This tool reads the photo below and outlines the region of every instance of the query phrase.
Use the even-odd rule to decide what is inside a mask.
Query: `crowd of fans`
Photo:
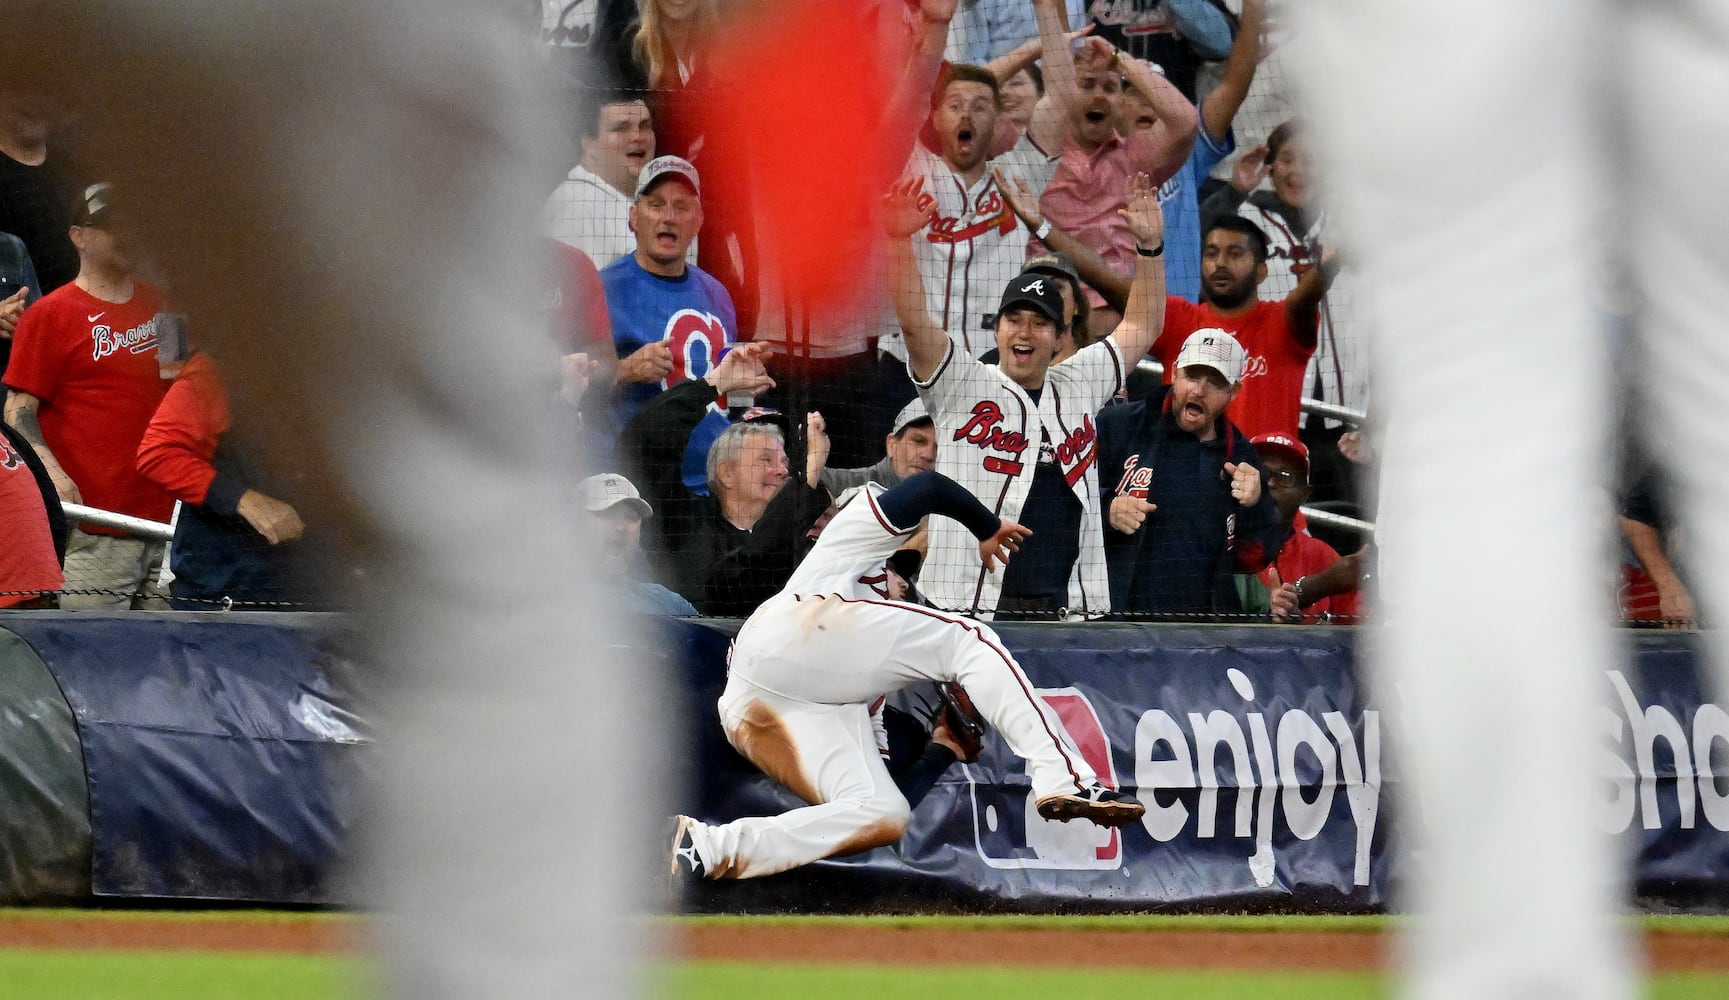
[[[1354,622],[1374,547],[1303,512],[1372,516],[1372,452],[1359,424],[1370,403],[1366,333],[1354,320],[1350,248],[1333,246],[1301,122],[1288,116],[1284,74],[1270,72],[1283,31],[1262,0],[873,0],[857,4],[858,44],[896,38],[923,121],[904,137],[904,170],[872,219],[868,258],[835,262],[856,277],[846,302],[806,303],[782,284],[759,251],[760,206],[704,111],[722,101],[772,105],[773,95],[732,93],[715,51],[731,11],[725,0],[543,0],[533,9],[545,57],[566,79],[573,162],[544,198],[549,406],[580,435],[587,475],[572,497],[605,541],[605,573],[631,582],[632,603],[657,612],[744,616],[781,586],[850,488],[936,469],[1034,533],[1006,569],[979,567],[976,547],[936,524],[898,562],[916,600],[984,617],[1060,620],[1111,616]],[[122,194],[72,169],[54,145],[64,113],[45,95],[0,93],[0,368],[4,368],[6,437],[0,440],[0,607],[309,606],[300,569],[318,526],[301,524],[290,483],[266,483],[245,456],[245,414],[231,414],[216,363],[191,347],[140,257]],[[1652,471],[1627,477],[1625,614],[1691,625],[1692,611]],[[61,501],[164,522],[180,501],[170,574],[160,542],[63,517]]]

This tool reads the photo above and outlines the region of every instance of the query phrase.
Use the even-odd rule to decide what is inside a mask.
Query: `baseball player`
[[[1109,611],[1097,482],[1094,413],[1120,389],[1126,373],[1156,339],[1163,325],[1162,217],[1152,182],[1138,174],[1123,216],[1138,242],[1137,271],[1124,320],[1111,335],[1056,363],[1059,329],[1068,321],[1057,279],[1038,273],[1016,275],[1004,290],[995,326],[999,363],[987,365],[960,352],[926,308],[922,280],[904,236],[928,222],[930,209],[918,207],[919,182],[901,182],[890,193],[885,218],[895,262],[894,298],[909,354],[908,369],[938,429],[937,470],[967,487],[999,516],[1028,525],[1033,541],[1002,573],[980,558],[951,521],[934,521],[920,588],[936,606],[984,617],[1003,612],[1029,618],[1089,617]]]
[[[977,540],[976,553],[987,568],[1006,561],[1030,533],[1019,524],[995,516],[965,489],[936,472],[919,472],[887,492],[869,483],[833,519],[784,589],[761,606],[740,630],[731,653],[728,683],[717,706],[731,745],[769,775],[811,804],[777,816],[751,817],[716,826],[679,815],[672,837],[671,871],[715,879],[764,877],[825,858],[896,843],[904,831],[911,809],[881,759],[868,706],[881,695],[916,683],[953,681],[963,685],[981,714],[1028,764],[1037,811],[1044,818],[1065,821],[1078,816],[1104,826],[1120,826],[1141,817],[1145,806],[1128,794],[1105,787],[1034,693],[1031,684],[990,627],[889,597],[886,561],[931,513],[961,523]]]

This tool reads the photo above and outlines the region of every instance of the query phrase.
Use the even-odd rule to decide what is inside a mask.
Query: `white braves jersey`
[[[1082,507],[1079,554],[1070,578],[1068,600],[1071,617],[1092,616],[1110,611],[1103,545],[1103,525],[1097,485],[1095,413],[1121,388],[1125,368],[1115,342],[1107,338],[1050,367],[1038,403],[996,367],[959,354],[952,345],[931,380],[916,384],[935,425],[938,439],[937,471],[960,483],[1001,519],[1019,521],[1037,466],[1041,428],[1054,445],[1056,461]],[[919,588],[937,607],[989,617],[996,607],[1004,571],[986,571],[971,533],[951,518],[932,518],[929,527],[929,551],[920,574]]]
[[[1359,330],[1353,306],[1356,289],[1355,273],[1347,269],[1338,274],[1320,304],[1317,348],[1305,372],[1302,395],[1362,410],[1368,405],[1369,350],[1366,336]],[[1296,233],[1280,215],[1245,201],[1238,213],[1258,225],[1269,238],[1268,277],[1259,287],[1258,296],[1262,301],[1281,301],[1293,293],[1299,276],[1311,266],[1319,266],[1318,255],[1313,252],[1323,241],[1327,218],[1324,214],[1315,219],[1307,233]],[[1306,427],[1311,418],[1305,414],[1302,419]],[[1337,421],[1328,421],[1329,426],[1338,426]]]
[[[936,212],[930,223],[911,237],[925,290],[927,310],[965,354],[975,358],[995,348],[994,319],[1005,285],[1021,271],[1027,256],[1028,234],[998,190],[990,168],[1001,161],[988,161],[982,178],[970,187],[937,155],[921,145],[916,146],[904,176],[925,178],[921,207],[933,206]],[[879,341],[884,351],[905,361],[906,353],[898,324],[890,324]],[[1004,170],[1013,184],[1013,170]]]
[[[889,522],[875,499],[885,490],[880,484],[870,482],[863,485],[824,527],[814,547],[805,556],[778,596],[828,594],[854,599],[885,599],[889,598],[885,563],[917,529],[917,523],[904,529]]]

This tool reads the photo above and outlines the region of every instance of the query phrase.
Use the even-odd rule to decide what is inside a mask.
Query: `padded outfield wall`
[[[1032,811],[1025,769],[992,737],[980,762],[952,767],[917,810],[902,844],[757,882],[701,885],[687,900],[693,908],[718,911],[1014,910],[1255,908],[1351,911],[1384,909],[1397,882],[1393,848],[1415,825],[1395,809],[1400,771],[1390,750],[1400,706],[1372,698],[1359,682],[1353,629],[1091,624],[999,626],[999,632],[1097,769],[1149,803],[1145,820],[1119,831],[1045,822]],[[0,902],[52,902],[96,896],[325,904],[348,903],[337,881],[350,843],[373,711],[359,694],[366,673],[349,658],[345,618],[319,615],[217,614],[113,615],[19,612],[0,616]],[[1597,757],[1579,763],[1603,775],[1602,828],[1631,838],[1638,853],[1638,893],[1649,904],[1721,908],[1729,894],[1729,714],[1702,696],[1692,635],[1636,632],[1629,665],[1603,677]],[[737,623],[673,621],[663,629],[685,684],[668,709],[688,715],[694,780],[685,808],[710,821],[777,812],[798,804],[727,747],[712,710],[724,680],[726,646]],[[1474,719],[1458,719],[1459,739],[1473,739]]]

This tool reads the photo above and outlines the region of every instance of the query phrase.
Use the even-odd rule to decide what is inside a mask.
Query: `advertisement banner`
[[[1149,807],[1142,821],[1118,830],[1044,820],[1036,814],[1024,765],[991,735],[979,762],[954,765],[916,808],[902,843],[760,881],[699,885],[691,902],[697,909],[736,910],[981,907],[1014,910],[1279,909],[1368,912],[1391,905],[1396,837],[1420,844],[1421,830],[1399,827],[1397,766],[1392,751],[1398,706],[1377,703],[1359,682],[1355,629],[1092,624],[995,626],[1047,704],[1103,779],[1138,796]],[[1697,906],[1729,896],[1729,714],[1702,696],[1692,636],[1635,633],[1633,662],[1604,677],[1598,723],[1602,739],[1599,759],[1579,762],[1604,774],[1604,832],[1642,835],[1635,889],[1648,901]],[[722,661],[686,665],[698,705],[701,818],[714,821],[785,811],[802,803],[757,772],[725,744],[712,708],[725,678]],[[684,641],[687,655],[721,644],[718,636]],[[890,702],[917,711],[908,691]]]

